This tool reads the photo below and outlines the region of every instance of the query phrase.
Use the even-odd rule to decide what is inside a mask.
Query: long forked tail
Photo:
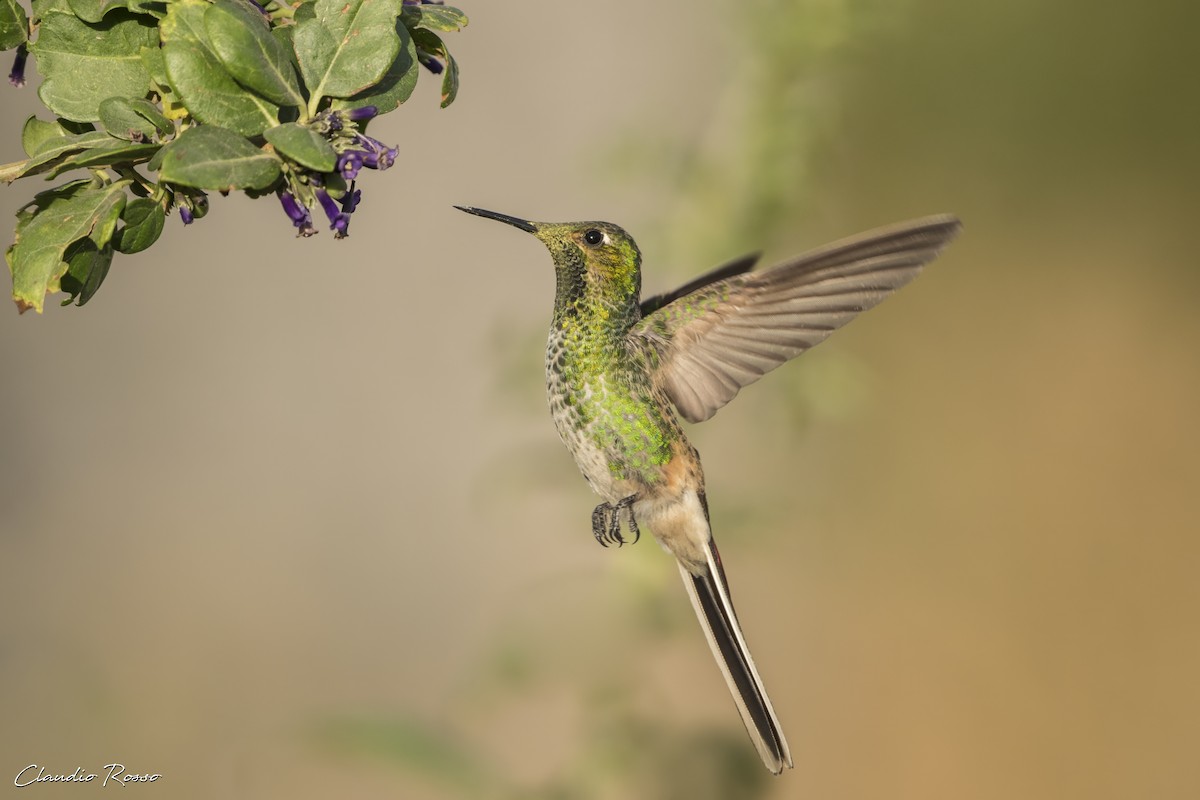
[[[744,724],[764,763],[773,774],[780,774],[784,767],[793,767],[793,761],[778,719],[759,676],[739,625],[715,543],[710,534],[706,548],[707,570],[701,575],[695,575],[680,562],[679,567],[683,581],[710,646],[729,688]]]

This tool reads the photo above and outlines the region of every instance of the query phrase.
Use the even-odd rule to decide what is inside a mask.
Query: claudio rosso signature
[[[20,771],[14,779],[14,786],[23,787],[49,783],[92,783],[99,778],[101,787],[110,785],[123,786],[131,784],[157,782],[163,775],[156,773],[137,773],[128,771],[124,764],[112,763],[104,765],[99,774],[87,771],[80,767],[70,773],[57,773],[37,764],[30,764]]]

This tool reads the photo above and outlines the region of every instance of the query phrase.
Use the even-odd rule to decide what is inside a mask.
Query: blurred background
[[[1150,0],[1134,9],[1091,3],[806,0],[464,3],[472,25],[449,41],[464,70],[459,102],[443,112],[427,76],[405,108],[371,129],[403,153],[392,172],[368,175],[350,240],[296,240],[277,203],[215,198],[210,215],[185,230],[176,217],[151,253],[118,257],[105,287],[86,308],[0,314],[0,707],[0,787],[33,762],[61,774],[116,762],[164,777],[141,792],[169,798],[393,797],[422,798],[1192,798],[1200,795],[1200,503],[1200,326],[1195,236],[1200,168],[1196,3]],[[965,219],[965,235],[915,284],[800,360],[771,375],[690,434],[704,457],[714,522],[748,638],[796,756],[796,770],[771,780],[749,744],[667,557],[651,542],[602,551],[589,533],[594,499],[555,436],[542,389],[542,349],[554,291],[550,259],[534,239],[453,211],[456,202],[544,220],[607,219],[628,227],[644,249],[647,291],[660,291],[739,253],[765,248],[765,262],[881,224],[947,210]],[[0,161],[20,159],[19,124],[37,109],[33,88],[3,89]],[[38,187],[28,180],[0,190],[6,245],[15,211]],[[25,793],[72,799],[97,788],[44,784]]]

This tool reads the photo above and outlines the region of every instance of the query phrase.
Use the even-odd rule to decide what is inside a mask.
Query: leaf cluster
[[[0,0],[0,50],[16,51],[10,83],[23,85],[25,60],[32,55],[42,78],[38,96],[53,118],[30,117],[21,132],[26,159],[0,166],[0,182],[81,171],[84,175],[40,193],[19,212],[14,243],[5,254],[13,279],[13,297],[20,309],[42,311],[45,295],[62,290],[82,306],[102,284],[116,252],[134,253],[154,245],[173,210],[188,224],[208,212],[208,192],[242,191],[253,197],[276,194],[300,236],[314,234],[313,211],[324,212],[336,237],[343,237],[362,193],[354,185],[360,170],[390,168],[398,152],[364,133],[369,119],[395,110],[411,96],[422,68],[441,75],[441,106],[452,103],[458,90],[458,68],[440,36],[468,24],[461,10],[425,0],[272,0],[262,7],[252,0],[32,0],[28,9],[16,0]]]

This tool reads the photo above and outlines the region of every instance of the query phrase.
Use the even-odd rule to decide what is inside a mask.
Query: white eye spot
[[[598,229],[589,229],[584,235],[584,241],[591,246],[597,246],[601,244],[608,244],[609,240],[607,235]]]

